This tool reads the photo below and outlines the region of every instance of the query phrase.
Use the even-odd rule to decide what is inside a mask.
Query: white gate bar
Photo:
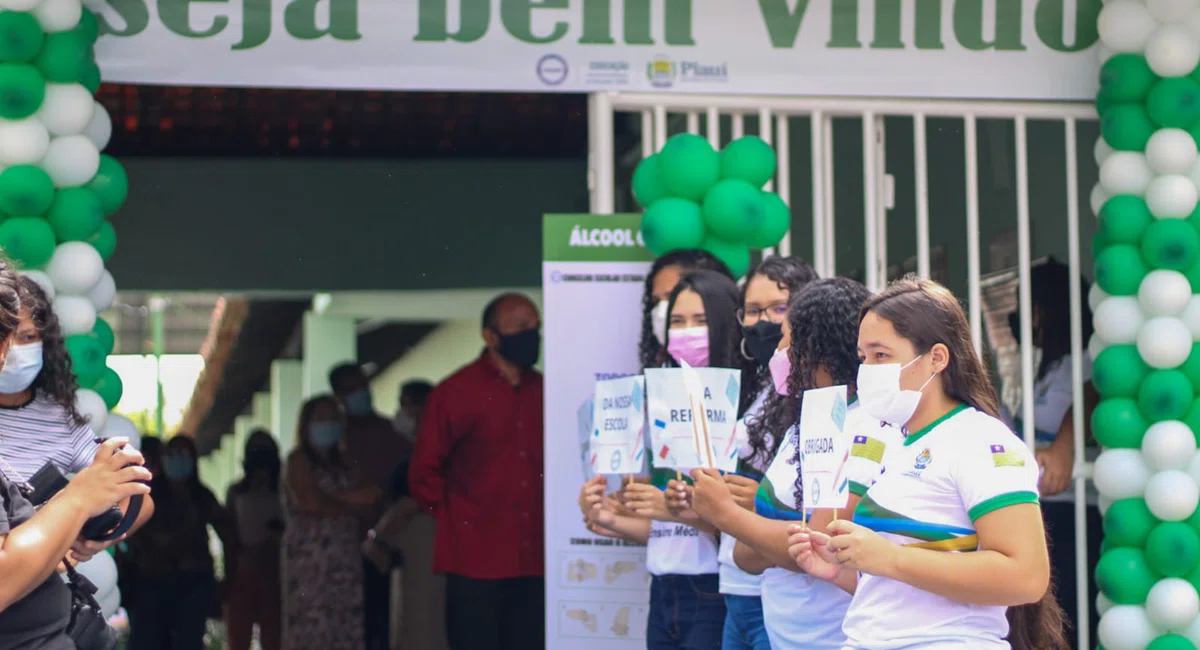
[[[1035,403],[1033,355],[1034,343],[1032,332],[1032,308],[1030,270],[1031,263],[1028,184],[1028,153],[1026,119],[1019,115],[1015,120],[1015,149],[1017,216],[1018,280],[1018,307],[1020,318],[1020,359],[1022,378],[1022,403],[1023,437],[1030,450],[1036,449]]]
[[[916,200],[916,222],[918,275],[923,278],[931,278],[929,223],[927,151],[926,120],[924,113],[918,113],[913,117],[914,131],[914,141]]]
[[[824,150],[826,145],[823,135],[824,114],[818,110],[812,114],[810,123],[811,157],[813,252],[812,263],[819,276],[827,277],[825,255],[826,257],[825,243],[826,239],[824,218],[825,204],[824,196],[825,180]]]
[[[695,111],[689,111],[687,114],[687,132],[691,134],[699,134],[699,114]]]
[[[771,110],[764,107],[759,110],[759,137],[769,145],[773,145],[773,122]],[[776,252],[773,246],[762,250],[762,255],[763,259],[773,256]],[[763,189],[769,192],[774,191],[774,181],[769,179]]]
[[[869,111],[862,114],[863,182],[865,251],[865,283],[868,290],[875,294],[883,289],[878,272],[879,244],[877,211],[876,160],[877,156],[875,130],[875,114]]]
[[[888,280],[887,272],[888,264],[887,194],[886,151],[886,137],[884,116],[876,114],[873,121],[874,143],[876,154],[874,169],[874,177],[876,184],[875,218],[877,226],[876,234],[878,243],[877,260],[877,272],[881,290],[886,287]]]
[[[804,97],[671,94],[669,100],[671,107],[677,110],[701,109],[714,107],[723,112],[732,113],[736,122],[738,115],[755,113],[763,106],[769,107],[777,114],[806,115],[817,111],[836,116],[856,117],[868,111],[891,116],[910,116],[920,112],[929,117],[943,117],[960,118],[965,114],[972,114],[980,118],[1002,118],[1011,119],[1023,114],[1028,119],[1062,120],[1067,116],[1082,120],[1096,120],[1094,104],[1089,102],[1058,102],[916,99],[887,98],[885,110],[880,110],[882,100],[878,98],[848,97]],[[652,107],[663,102],[663,95],[648,93],[624,93],[608,92],[613,107],[622,110],[635,110]]]
[[[589,209],[594,214],[612,214],[614,210],[615,180],[615,155],[613,149],[613,108],[608,94],[594,93],[589,98],[589,170],[588,179],[590,194]]]
[[[720,117],[719,110],[715,107],[710,106],[706,110],[706,136],[709,143],[714,149],[719,148],[720,138]]]
[[[789,224],[790,222],[790,208],[791,204],[790,189],[790,141],[789,120],[788,116],[779,116],[776,121],[777,139],[777,193],[780,197],[789,207]],[[782,256],[791,256],[791,233],[789,228],[778,246],[778,254]]]
[[[744,136],[744,116],[740,113],[733,114],[731,119],[732,123],[731,138],[733,141]]]
[[[662,104],[657,104],[653,107],[654,115],[654,143],[656,151],[661,151],[666,142],[668,127],[666,106]]]
[[[966,209],[967,223],[968,299],[969,319],[972,337],[976,351],[982,358],[982,332],[980,270],[979,211],[979,194],[977,148],[977,133],[976,116],[968,113],[964,118],[964,127],[967,203]]]
[[[823,228],[825,235],[823,244],[825,248],[824,260],[827,267],[819,273],[824,277],[834,277],[836,273],[836,230],[834,188],[834,153],[833,118],[828,114],[824,114],[822,118],[823,164],[828,172],[823,176],[824,188],[823,192],[824,206],[821,212],[824,223]]]
[[[640,112],[641,118],[641,146],[643,159],[647,158],[655,153],[654,144],[654,138],[653,113],[649,110],[643,110]]]
[[[1072,475],[1075,491],[1075,555],[1077,606],[1077,648],[1090,648],[1090,605],[1088,578],[1091,572],[1089,568],[1086,489],[1087,477],[1083,467],[1085,459],[1085,405],[1083,366],[1084,344],[1082,332],[1082,299],[1080,250],[1076,121],[1073,117],[1064,120],[1066,159],[1068,251],[1070,279],[1071,346],[1073,402],[1072,419],[1074,433],[1074,466]]]

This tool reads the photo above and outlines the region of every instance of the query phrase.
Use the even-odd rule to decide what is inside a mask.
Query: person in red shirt
[[[543,517],[543,383],[541,374],[532,369],[540,354],[540,319],[536,306],[520,294],[502,294],[489,303],[483,312],[482,333],[486,347],[478,359],[447,378],[432,392],[424,411],[409,472],[410,489],[418,504],[437,520],[433,571],[446,574],[446,612],[448,641],[452,650],[541,650],[545,644]]]

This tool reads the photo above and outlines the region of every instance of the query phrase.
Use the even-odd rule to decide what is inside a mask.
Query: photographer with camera
[[[48,296],[36,282],[21,275],[16,283],[19,300],[18,322],[9,342],[7,354],[0,373],[0,468],[12,482],[28,482],[39,488],[43,483],[62,485],[65,476],[79,472],[91,464],[97,449],[96,434],[74,404],[78,387],[62,332]],[[71,560],[83,562],[118,542],[121,537],[105,541],[90,526],[91,539],[81,537],[72,547]],[[148,520],[154,511],[153,502],[145,496],[141,510],[124,535],[130,534]],[[39,490],[38,498],[45,498],[51,490]],[[127,509],[127,504],[121,504],[121,513]],[[116,514],[110,516],[115,525]]]

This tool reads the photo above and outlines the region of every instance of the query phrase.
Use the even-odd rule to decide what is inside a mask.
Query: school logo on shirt
[[[931,451],[926,447],[914,460],[914,468],[904,474],[916,478],[920,478],[921,474],[928,466],[932,460]]]
[[[853,438],[851,450],[851,455],[855,457],[863,458],[876,463],[882,462],[885,446],[881,441],[862,435],[858,435]]]
[[[990,448],[993,461],[995,467],[1024,467],[1025,461],[1021,456],[1011,451],[1007,451],[1003,445],[993,444]]]

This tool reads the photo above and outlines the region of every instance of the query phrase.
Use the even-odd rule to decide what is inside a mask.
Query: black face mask
[[[781,324],[765,320],[761,320],[753,326],[743,328],[745,350],[759,365],[766,367],[783,337]]]
[[[499,341],[498,353],[505,359],[521,368],[530,368],[536,364],[540,355],[540,333],[538,329],[533,328],[516,333],[505,335],[499,335]]]

